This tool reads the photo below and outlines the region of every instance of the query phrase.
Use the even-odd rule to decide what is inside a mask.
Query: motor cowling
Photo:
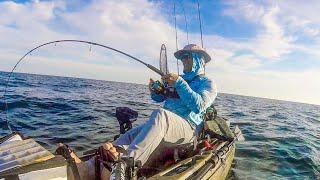
[[[127,107],[117,107],[116,110],[116,117],[119,123],[120,127],[120,133],[123,134],[127,131],[131,129],[132,127],[132,123],[136,120],[138,116],[138,112]]]

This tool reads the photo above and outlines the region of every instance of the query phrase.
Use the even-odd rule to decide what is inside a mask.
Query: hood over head
[[[191,52],[192,60],[192,70],[189,72],[184,72],[184,75],[183,73],[182,78],[188,81],[190,81],[194,78],[199,75],[201,75],[205,73],[205,61],[203,57],[200,53],[195,52]]]

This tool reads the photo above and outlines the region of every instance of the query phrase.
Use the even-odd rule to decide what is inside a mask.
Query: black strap
[[[208,107],[203,115],[203,119],[204,121],[208,121],[215,120],[217,116],[217,111],[214,106],[214,104],[213,104],[209,107]]]
[[[101,169],[100,171],[101,165],[100,167],[101,164],[99,160],[100,156],[98,155],[96,155],[95,158],[95,179],[97,180],[101,180]]]
[[[4,177],[0,177],[3,178],[6,180],[19,180],[19,176],[17,174],[15,175],[11,175]]]
[[[79,172],[76,164],[74,159],[72,158],[68,160],[67,160],[69,165],[71,166],[71,169],[75,179],[77,180],[81,180]]]
[[[72,151],[69,147],[68,145],[63,144],[63,146],[58,147],[56,150],[55,154],[62,155],[66,160],[68,164],[69,165],[70,165],[73,175],[76,180],[81,180],[80,176],[75,160],[71,157],[71,153]]]

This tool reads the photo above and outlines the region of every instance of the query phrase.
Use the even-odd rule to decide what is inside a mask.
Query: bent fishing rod
[[[34,51],[44,46],[51,44],[53,44],[65,42],[70,42],[83,43],[96,46],[102,47],[119,53],[131,58],[136,61],[146,66],[153,71],[162,76],[166,75],[162,72],[162,71],[151,65],[129,54],[117,49],[99,43],[88,41],[72,39],[65,39],[61,40],[51,41],[40,45],[30,50],[20,58],[11,71],[6,81],[6,85],[4,90],[4,94],[3,96],[5,105],[6,117],[5,115],[7,126],[10,132],[13,132],[8,121],[8,107],[7,102],[5,96],[6,95],[9,82],[12,75],[17,66],[18,66],[23,59]]]

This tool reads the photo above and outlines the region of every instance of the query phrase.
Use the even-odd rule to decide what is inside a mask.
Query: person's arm
[[[162,102],[166,99],[165,98],[162,94],[156,94],[155,92],[151,92],[151,97],[154,101],[158,102]]]
[[[197,114],[204,111],[205,110],[212,104],[217,95],[217,90],[215,85],[212,81],[207,79],[200,84],[198,89],[197,92],[193,91],[188,84],[183,78],[179,77],[178,78],[175,83],[176,90],[179,95],[182,102],[192,111]]]

